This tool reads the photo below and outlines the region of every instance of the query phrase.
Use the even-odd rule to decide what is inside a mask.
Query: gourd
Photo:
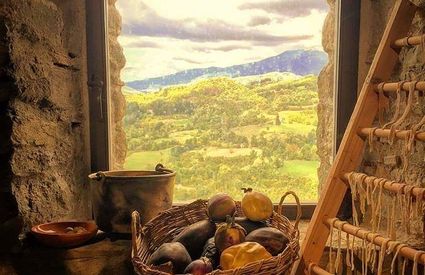
[[[223,270],[233,269],[242,267],[250,263],[261,260],[267,259],[273,257],[264,247],[259,244],[255,242],[245,242],[240,244],[232,246],[224,250],[221,255],[220,260],[220,265]]]
[[[213,221],[217,222],[221,222],[226,220],[226,216],[229,215],[229,216],[233,216],[236,211],[236,205],[233,199],[228,195],[224,193],[223,193],[212,196],[209,200],[207,206],[207,210],[209,218]]]
[[[252,221],[262,221],[266,220],[272,216],[273,210],[273,205],[271,200],[265,195],[259,192],[251,190],[253,188],[241,188],[245,193],[244,197],[242,198],[241,205],[243,212],[248,219]]]
[[[217,230],[215,234],[214,241],[216,246],[220,252],[224,251],[227,248],[233,245],[238,244],[244,242],[246,233],[245,229],[239,225],[235,223],[235,217],[226,216],[226,222],[218,225]]]

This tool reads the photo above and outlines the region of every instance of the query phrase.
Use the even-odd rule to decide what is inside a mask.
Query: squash
[[[173,239],[172,242],[179,242],[185,246],[190,255],[192,259],[196,259],[200,257],[203,251],[203,247],[205,243],[209,238],[213,237],[216,231],[216,224],[208,220],[202,220],[188,226]]]
[[[226,222],[218,225],[214,238],[215,245],[221,253],[223,251],[227,248],[233,245],[238,244],[244,242],[246,233],[245,229],[239,225],[235,223],[235,218],[227,215]]]
[[[272,216],[273,210],[273,205],[271,200],[267,196],[262,193],[254,191],[250,188],[241,188],[245,193],[244,197],[242,198],[241,205],[242,210],[245,215],[249,220],[254,221],[262,221],[266,220]]]
[[[207,210],[209,218],[213,221],[218,222],[222,222],[226,220],[226,216],[228,215],[233,216],[236,210],[236,205],[233,199],[228,195],[224,193],[220,193],[213,196],[209,199],[207,206]]]
[[[245,240],[249,242],[256,242],[262,245],[271,255],[275,256],[282,252],[287,246],[290,240],[279,230],[271,227],[261,228],[253,231],[246,236]]]
[[[220,265],[223,270],[233,269],[242,267],[250,263],[261,260],[267,259],[273,257],[264,247],[259,244],[255,242],[245,242],[240,244],[232,246],[223,251],[220,257]]]

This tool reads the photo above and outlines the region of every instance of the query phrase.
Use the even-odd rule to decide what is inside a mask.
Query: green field
[[[126,94],[127,108],[124,122],[127,138],[128,155],[123,168],[134,170],[152,170],[158,162],[177,171],[174,201],[186,202],[199,198],[207,198],[218,192],[227,192],[236,199],[242,196],[240,188],[249,186],[266,193],[276,202],[285,191],[294,190],[304,202],[317,200],[317,168],[319,164],[316,152],[316,132],[317,122],[316,105],[318,101],[317,94],[317,80],[316,76],[292,77],[283,76],[274,78],[265,84],[253,77],[248,77],[241,80],[222,77],[200,80],[190,84],[164,88],[156,92]]]
[[[125,163],[123,168],[130,170],[151,170],[155,168],[156,164],[160,163],[169,164],[169,148],[164,150],[156,151],[149,151],[130,153],[132,154],[128,155]]]
[[[134,153],[127,157],[124,168],[131,170],[150,170],[154,168],[157,163],[169,163],[170,156],[169,155],[169,150],[164,150],[160,151],[152,151],[140,152]],[[319,161],[293,160],[289,160],[285,162],[284,166],[280,169],[282,173],[289,175],[293,177],[306,177],[312,179],[317,179],[317,169],[319,165]],[[213,152],[210,147],[206,153],[206,155],[213,156],[211,157],[218,156],[230,157],[234,154],[226,153],[227,149],[220,149]],[[246,155],[239,151],[239,153],[236,149],[236,155]]]

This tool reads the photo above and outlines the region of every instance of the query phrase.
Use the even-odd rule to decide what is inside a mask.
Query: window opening
[[[236,199],[242,197],[241,187],[250,187],[266,193],[276,202],[286,190],[294,190],[304,202],[317,200],[319,183],[317,172],[320,162],[317,154],[318,94],[318,74],[328,61],[322,46],[322,27],[329,8],[326,1],[311,1],[304,5],[291,1],[212,1],[184,0],[180,1],[118,0],[116,6],[122,16],[122,29],[118,40],[124,51],[126,62],[120,76],[124,84],[115,88],[120,90],[125,98],[117,99],[112,92],[112,112],[124,114],[123,120],[113,118],[120,116],[112,114],[113,125],[112,130],[115,161],[113,167],[142,170],[151,169],[159,162],[178,172],[175,189],[175,202],[185,202],[200,198],[206,198],[218,192],[226,192]],[[110,63],[114,63],[114,51],[110,50]],[[118,27],[110,23],[110,30]],[[117,130],[121,126],[125,132]],[[113,79],[110,88],[114,89]],[[114,69],[111,64],[111,75]]]

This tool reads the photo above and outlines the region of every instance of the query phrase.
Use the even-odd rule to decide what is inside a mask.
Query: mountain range
[[[138,91],[155,90],[162,87],[188,83],[196,79],[201,78],[224,76],[234,77],[260,75],[271,72],[290,72],[299,75],[305,75],[312,74],[317,75],[327,62],[327,54],[322,51],[314,50],[289,50],[278,55],[254,62],[226,67],[214,67],[191,69],[164,76],[127,82],[126,85]]]

